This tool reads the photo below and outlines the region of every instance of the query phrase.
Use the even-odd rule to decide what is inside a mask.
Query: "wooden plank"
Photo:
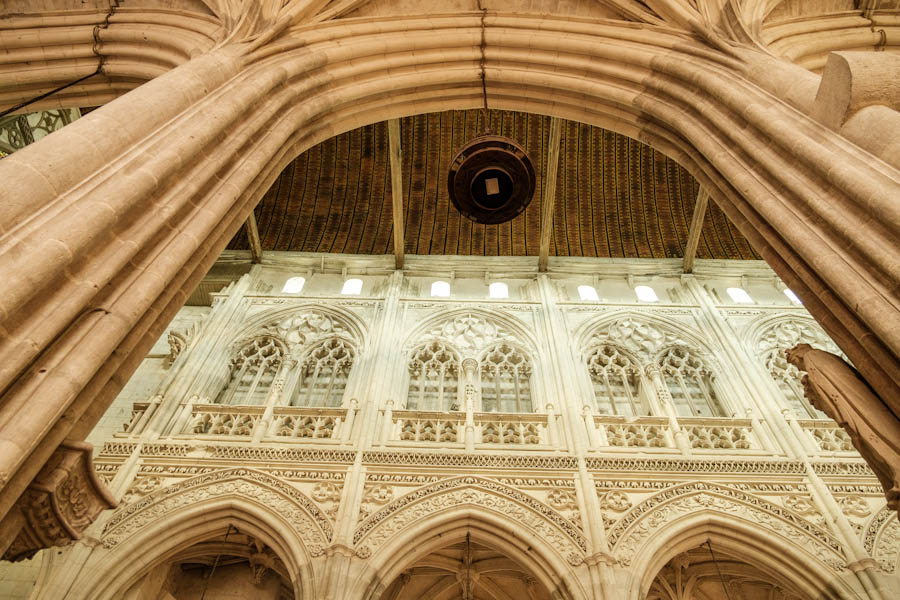
[[[390,119],[388,123],[389,151],[391,172],[393,222],[395,265],[396,269],[402,269],[404,262],[404,225],[403,202],[402,173],[400,135],[400,119]]]
[[[251,253],[251,262],[255,264],[261,263],[262,257],[262,250],[260,237],[254,211],[251,211],[245,224],[248,239]]]
[[[556,189],[558,166],[561,142],[562,119],[551,117],[548,147],[546,171],[543,181],[543,189],[544,193],[542,199],[540,243],[539,256],[539,271],[543,272],[547,270],[549,259],[549,250],[552,230],[553,212],[556,196]]]
[[[684,253],[683,271],[691,274],[698,245],[709,199],[709,195],[707,191],[701,187],[698,193],[692,218]]]

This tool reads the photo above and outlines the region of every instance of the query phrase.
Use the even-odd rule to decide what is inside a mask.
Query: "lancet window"
[[[587,357],[587,367],[592,380],[597,412],[603,414],[633,416],[649,414],[642,402],[640,392],[641,381],[640,368],[626,355],[613,345],[605,344],[595,348]]]
[[[768,352],[764,359],[765,366],[777,384],[790,408],[798,418],[819,419],[828,419],[826,414],[816,409],[806,400],[801,381],[803,373],[787,361],[785,354],[785,349],[777,348]]]
[[[482,391],[482,408],[483,412],[532,413],[531,378],[531,367],[527,356],[516,347],[504,342],[494,345],[484,353],[480,362],[481,387]]]
[[[249,341],[239,350],[231,362],[229,381],[218,397],[217,402],[223,404],[259,405],[265,403],[266,397],[283,361],[282,346],[272,338],[267,336],[262,336]]]
[[[354,347],[347,341],[338,337],[332,337],[321,342],[310,351],[301,363],[295,394],[291,404],[297,406],[326,407],[340,407],[346,385],[354,360]]]
[[[726,416],[713,385],[713,374],[702,358],[686,347],[676,346],[668,350],[661,359],[660,366],[673,401],[677,414],[687,417],[692,416],[721,417]]]
[[[408,410],[435,411],[457,411],[461,409],[458,395],[459,389],[460,361],[456,352],[443,342],[435,340],[420,347],[412,353],[408,364],[409,374],[409,383],[407,405]]]

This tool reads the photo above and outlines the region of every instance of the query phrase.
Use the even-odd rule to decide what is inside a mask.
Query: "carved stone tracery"
[[[473,476],[466,476],[441,481],[415,490],[391,502],[371,515],[357,526],[353,539],[354,543],[364,555],[370,554],[392,537],[415,522],[451,508],[462,505],[474,505],[499,513],[532,531],[536,535],[548,543],[572,564],[580,564],[587,547],[587,542],[579,527],[548,506],[521,492],[492,480]]]
[[[104,547],[111,548],[126,540],[140,530],[191,504],[232,496],[256,503],[278,513],[292,528],[294,533],[303,543],[313,557],[323,553],[333,534],[333,526],[324,512],[310,499],[295,488],[264,472],[243,468],[233,468],[220,470],[194,477],[154,491],[138,501],[121,507],[106,524],[101,537]]]
[[[703,482],[692,482],[674,486],[656,494],[633,508],[608,531],[608,538],[614,555],[623,565],[628,566],[643,544],[660,530],[681,516],[702,511],[720,512],[730,520],[736,517],[763,528],[794,542],[798,547],[803,548],[834,570],[839,571],[845,568],[845,558],[842,544],[830,533],[788,510],[751,495],[729,487]]]

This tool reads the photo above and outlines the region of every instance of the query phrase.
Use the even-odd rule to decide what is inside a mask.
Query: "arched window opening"
[[[287,280],[284,285],[282,289],[282,293],[291,294],[299,294],[302,290],[305,283],[305,278],[301,277],[294,277]]]
[[[785,295],[793,304],[802,305],[802,302],[798,296],[789,288],[785,288],[783,292]]]
[[[315,407],[340,407],[354,359],[354,349],[348,342],[340,338],[334,337],[324,341],[309,352],[301,365],[300,377],[297,387],[297,392],[292,405]]]
[[[726,416],[714,389],[712,372],[701,358],[684,347],[674,347],[667,351],[660,364],[677,413],[681,416],[722,417]]]
[[[639,301],[646,302],[658,302],[659,298],[653,288],[649,286],[636,286],[634,289],[635,292]]]
[[[786,357],[784,348],[777,348],[770,351],[764,358],[765,365],[781,391],[788,407],[792,410],[796,417],[802,419],[828,419],[827,415],[813,407],[806,398],[801,383],[801,379],[804,373],[788,362]]]
[[[482,408],[483,412],[528,413],[532,412],[532,404],[530,383],[531,369],[528,359],[520,350],[506,343],[500,343],[489,349],[482,357],[480,366],[482,397]]]
[[[264,336],[252,340],[245,344],[232,360],[229,381],[217,399],[217,403],[233,405],[257,405],[265,403],[266,397],[283,360],[281,347],[273,338]]]
[[[362,290],[363,283],[361,279],[349,279],[344,282],[341,292],[341,294],[346,295],[360,295]]]
[[[650,414],[641,399],[640,392],[641,379],[640,370],[635,363],[615,347],[610,345],[604,345],[595,349],[588,355],[587,365],[593,384],[597,412],[604,414],[633,416]]]
[[[431,284],[431,297],[449,297],[451,293],[451,288],[449,283],[444,281],[436,281]]]
[[[733,302],[738,303],[750,304],[754,303],[747,291],[741,288],[736,288],[732,287],[725,290]]]
[[[489,289],[489,297],[493,299],[505,299],[509,297],[509,293],[507,284],[503,282],[495,282],[490,284]]]
[[[459,360],[455,352],[442,342],[432,341],[416,350],[411,356],[408,365],[410,379],[407,400],[407,409],[426,411],[457,411],[461,409],[458,396],[459,380]]]
[[[580,285],[577,289],[581,301],[590,302],[598,302],[599,298],[598,294],[596,290],[593,286],[587,285]]]

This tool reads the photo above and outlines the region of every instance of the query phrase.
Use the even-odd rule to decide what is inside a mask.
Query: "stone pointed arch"
[[[578,348],[583,354],[603,343],[608,343],[624,350],[632,357],[645,364],[654,362],[658,356],[668,348],[675,346],[686,346],[699,351],[714,363],[715,352],[708,342],[698,331],[679,321],[655,312],[624,309],[600,315],[587,321],[576,329],[574,337]]]
[[[745,328],[741,337],[755,355],[760,356],[780,345],[788,344],[790,348],[797,343],[804,342],[835,353],[840,353],[839,349],[812,317],[794,313],[778,313],[773,315],[766,315],[756,318]]]
[[[78,592],[72,595],[73,600],[110,600],[122,598],[126,591],[150,570],[170,560],[184,549],[235,529],[253,537],[272,549],[285,565],[294,586],[296,597],[316,597],[314,559],[323,554],[333,532],[331,524],[320,509],[306,496],[286,483],[265,472],[244,468],[229,468],[193,477],[154,491],[136,502],[121,506],[106,523],[100,538],[103,547],[93,553],[73,587]]]
[[[900,521],[896,516],[896,512],[884,507],[875,514],[869,522],[863,535],[863,544],[868,554],[878,563],[878,567],[885,573],[897,574],[900,567]]]
[[[251,317],[232,337],[232,345],[239,345],[243,340],[264,334],[279,339],[289,347],[303,346],[329,336],[336,336],[349,340],[361,353],[367,340],[367,329],[365,323],[358,316],[347,310],[334,306],[305,303],[275,310],[266,310]]]
[[[538,345],[534,335],[525,324],[515,317],[500,312],[471,307],[463,307],[439,312],[426,319],[409,333],[403,347],[408,351],[428,340],[436,338],[448,342],[463,355],[473,357],[479,356],[485,348],[498,341],[507,341],[521,347],[533,356]]]
[[[559,600],[586,600],[589,596],[582,583],[587,540],[574,524],[547,505],[516,489],[491,479],[473,476],[463,476],[443,480],[415,490],[395,500],[370,516],[357,526],[353,539],[357,554],[367,560],[367,566],[354,583],[349,596],[372,600],[380,598],[387,585],[414,561],[448,545],[462,541],[469,533],[474,541],[491,546],[526,568]]]
[[[311,499],[288,484],[262,471],[240,467],[220,470],[194,477],[154,491],[138,501],[121,506],[106,524],[101,537],[104,547],[113,548],[127,539],[135,537],[143,530],[156,527],[160,522],[181,511],[220,499],[241,498],[258,505],[267,513],[281,521],[301,540],[306,551],[311,556],[319,556],[331,540],[333,529],[330,521]]]
[[[632,599],[643,598],[658,570],[670,559],[677,554],[712,539],[718,544],[735,548],[750,561],[781,572],[792,580],[803,579],[802,583],[813,597],[834,598],[834,586],[847,565],[842,545],[832,534],[804,519],[792,511],[732,487],[706,482],[695,481],[675,485],[654,495],[634,507],[608,531],[612,556],[621,564],[630,568],[635,578],[630,585],[628,597]]]
[[[404,531],[414,528],[415,524],[437,514],[462,507],[493,513],[514,521],[514,527],[523,527],[546,541],[558,555],[573,565],[580,564],[587,549],[587,540],[577,526],[549,506],[514,488],[491,479],[474,476],[463,476],[443,480],[415,490],[395,500],[370,516],[358,525],[354,533],[353,542],[361,556],[368,557],[397,536],[404,537]]]

